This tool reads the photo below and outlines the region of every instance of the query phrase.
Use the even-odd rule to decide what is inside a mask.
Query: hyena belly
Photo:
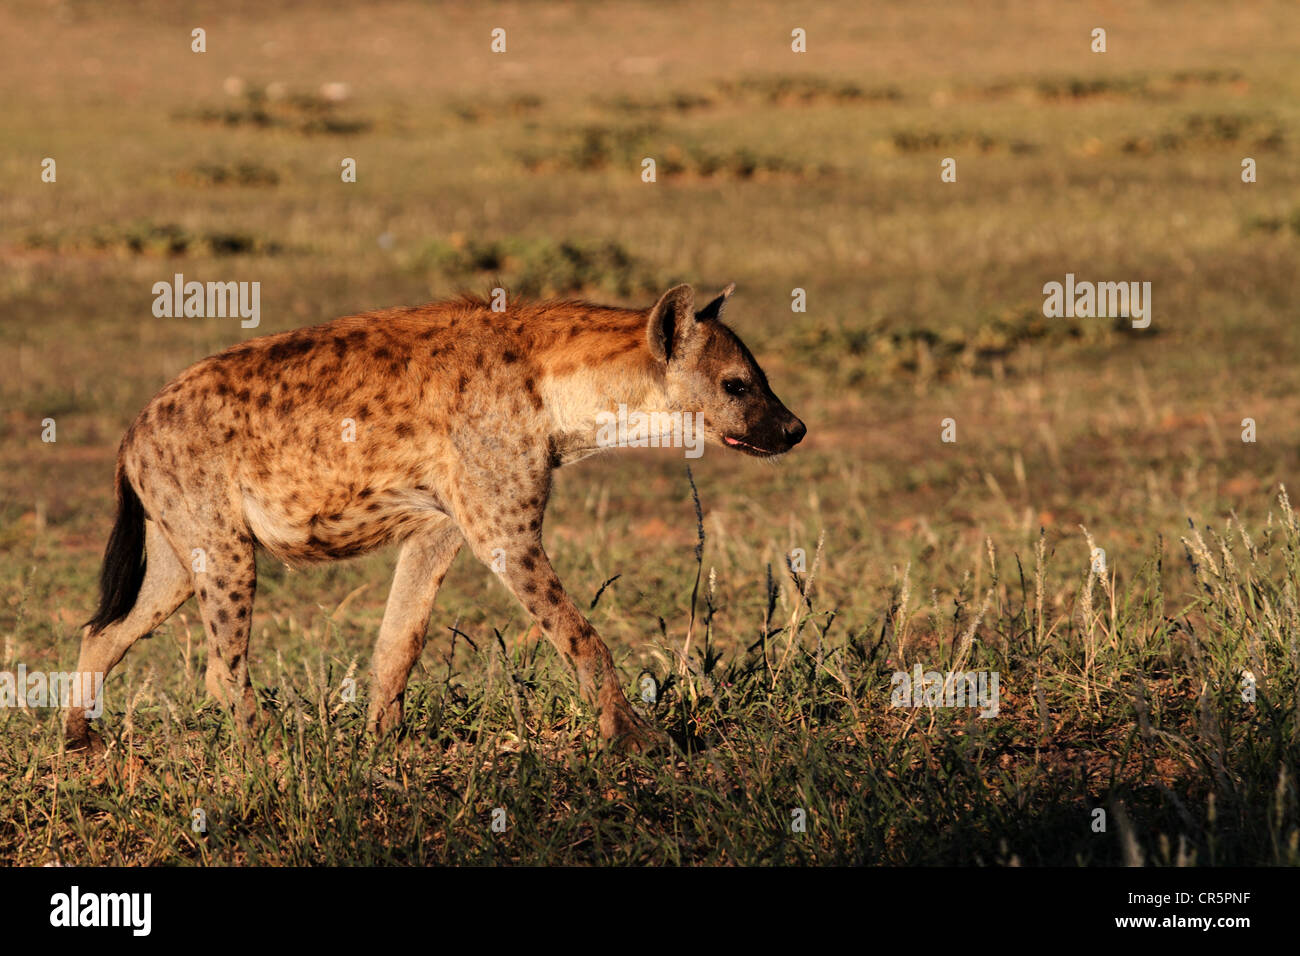
[[[333,511],[303,509],[252,488],[242,490],[243,516],[255,540],[274,557],[289,563],[309,562],[340,559],[360,555],[445,523],[448,514],[435,493],[411,487],[386,489],[378,492],[366,487],[364,497],[356,497]]]

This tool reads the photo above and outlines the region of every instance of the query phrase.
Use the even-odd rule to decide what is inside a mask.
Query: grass
[[[1263,531],[1231,522],[1219,533],[1190,529],[1181,544],[1202,593],[1187,603],[1171,603],[1160,587],[1163,548],[1129,576],[1056,556],[1041,537],[1032,556],[1006,558],[992,546],[954,593],[916,600],[905,573],[868,627],[856,628],[816,602],[815,571],[791,573],[788,590],[769,582],[762,615],[738,623],[754,642],[727,654],[716,643],[721,621],[733,617],[710,570],[700,594],[694,654],[661,637],[637,686],[654,690],[643,709],[686,746],[678,758],[631,759],[600,751],[548,648],[496,629],[476,640],[456,629],[445,660],[429,661],[408,704],[407,739],[372,747],[362,733],[364,711],[350,690],[359,661],[337,652],[337,613],[315,628],[286,621],[296,653],[275,655],[265,726],[255,741],[240,742],[224,713],[203,700],[195,636],[188,622],[163,629],[159,663],[121,691],[126,707],[103,722],[112,752],[107,761],[55,760],[52,776],[43,768],[59,742],[54,722],[16,712],[1,766],[19,791],[0,833],[17,860],[53,859],[97,865],[183,863],[256,865],[601,862],[636,864],[1300,864],[1300,811],[1294,777],[1300,674],[1300,524],[1284,492]],[[891,674],[923,662],[928,670],[995,670],[1001,677],[1000,713],[988,720],[961,708],[891,706]],[[1054,612],[1051,597],[1064,578],[1080,583],[1073,606]],[[1092,832],[1095,810],[1103,809],[1120,840]],[[1244,674],[1254,675],[1252,700],[1244,699]],[[807,830],[791,829],[799,811]]]
[[[684,745],[677,755],[630,759],[602,751],[562,664],[490,573],[461,556],[443,587],[411,686],[403,737],[373,745],[362,733],[369,660],[395,556],[388,552],[300,572],[262,562],[250,660],[267,723],[246,743],[202,692],[204,651],[192,604],[135,647],[109,682],[105,759],[60,756],[57,712],[0,708],[0,861],[7,863],[755,863],[1296,865],[1298,853],[1297,526],[1287,498],[1300,458],[1296,307],[1296,10],[1270,1],[1233,13],[1195,2],[1173,20],[1161,3],[1132,4],[1103,57],[1087,52],[1092,16],[1037,2],[1006,19],[926,3],[886,5],[869,26],[847,5],[807,11],[808,55],[788,54],[789,18],[779,5],[693,7],[689,32],[660,5],[494,5],[512,52],[493,59],[479,7],[384,4],[365,25],[343,7],[229,3],[205,11],[212,54],[189,53],[190,18],[151,2],[59,20],[38,4],[0,12],[13,48],[0,73],[7,110],[0,201],[0,671],[70,668],[108,534],[115,446],[140,406],[182,367],[241,338],[491,286],[641,305],[678,280],[709,294],[736,280],[729,316],[810,435],[776,467],[711,449],[688,476],[675,455],[628,450],[558,473],[544,540],[562,579],[614,651],[626,689]],[[1042,283],[1079,278],[1152,282],[1153,325],[1042,318]],[[151,287],[178,272],[188,279],[260,281],[263,326],[244,331],[234,319],[154,319]],[[890,706],[893,674],[915,667],[997,672],[1000,712]],[[39,181],[44,156],[58,160],[57,184]],[[641,182],[642,157],[657,158],[658,182]],[[1259,182],[1239,181],[1246,155],[1257,159]],[[946,156],[957,159],[957,183],[939,181]],[[791,312],[792,289],[806,290],[807,312]]]

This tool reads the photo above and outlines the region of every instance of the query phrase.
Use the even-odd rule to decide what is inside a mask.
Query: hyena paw
[[[64,748],[66,753],[88,756],[95,756],[105,752],[106,746],[100,734],[88,728],[82,728],[79,730],[69,731],[65,737]]]
[[[367,717],[367,732],[374,737],[382,738],[401,730],[402,722],[402,708],[399,702],[383,707],[372,707]]]
[[[627,714],[617,721],[611,733],[606,734],[612,748],[619,752],[643,754],[664,753],[671,752],[673,742],[669,736],[633,714]]]

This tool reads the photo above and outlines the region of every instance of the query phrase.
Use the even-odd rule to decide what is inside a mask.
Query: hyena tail
[[[87,623],[92,632],[97,632],[126,617],[134,605],[145,576],[144,542],[145,538],[145,513],[142,503],[129,481],[119,460],[115,482],[118,507],[116,517],[105,552],[100,578],[100,598],[97,611]]]

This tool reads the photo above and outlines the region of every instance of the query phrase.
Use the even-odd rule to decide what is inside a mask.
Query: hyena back
[[[645,750],[666,739],[634,713],[621,689],[609,650],[564,590],[542,546],[542,525],[554,468],[602,450],[598,419],[619,407],[696,414],[705,439],[757,456],[780,455],[802,440],[805,426],[778,401],[753,356],[720,318],[732,286],[697,312],[691,287],[678,285],[649,309],[631,310],[573,302],[509,305],[499,313],[477,298],[374,312],[238,344],[189,368],[159,392],[130,427],[121,443],[116,472],[117,518],[105,553],[99,609],[83,630],[78,672],[106,676],[132,646],[196,593],[208,647],[206,688],[250,727],[258,714],[247,663],[257,547],[290,564],[350,557],[399,541],[401,548],[372,663],[368,726],[381,734],[399,725],[407,677],[421,653],[436,592],[462,543],[495,570],[575,672],[582,695],[596,710],[601,736],[627,749]],[[64,734],[71,749],[94,741],[82,701],[68,710]]]

